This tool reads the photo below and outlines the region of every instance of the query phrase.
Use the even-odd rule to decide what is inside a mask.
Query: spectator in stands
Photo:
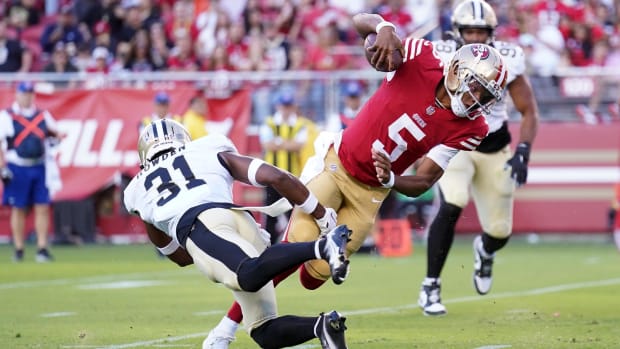
[[[75,19],[72,6],[67,4],[62,6],[56,21],[47,25],[44,29],[41,39],[42,50],[47,53],[52,53],[57,42],[62,42],[67,45],[71,44],[78,47],[84,40],[82,34],[75,23]]]
[[[90,65],[85,69],[89,73],[100,73],[107,74],[109,71],[109,52],[107,48],[103,47],[96,47],[92,52],[92,59]]]
[[[156,68],[151,57],[151,45],[149,35],[146,29],[141,29],[136,32],[136,34],[131,42],[130,51],[128,54],[128,61],[126,66],[130,71],[137,72],[146,72],[155,70]]]
[[[33,208],[38,251],[35,258],[36,262],[48,262],[53,260],[48,248],[48,233],[50,214],[50,195],[46,173],[46,139],[61,136],[57,128],[55,120],[48,111],[38,109],[34,103],[34,84],[30,82],[22,82],[18,84],[14,103],[10,107],[0,111],[0,143],[6,142],[6,153],[0,152],[0,168],[4,184],[3,197],[3,204],[11,207],[11,227],[15,251],[13,259],[18,263],[24,260],[25,234],[25,222],[29,208]]]
[[[43,71],[47,73],[76,73],[79,71],[77,67],[71,63],[67,54],[64,43],[58,42],[55,47],[53,53],[51,57],[51,61],[44,67]],[[61,81],[54,81],[53,83],[56,87],[71,88],[76,86],[76,80],[63,80]]]
[[[105,47],[109,49],[112,48],[112,44],[110,32],[110,26],[108,22],[104,20],[97,22],[93,28],[93,32],[94,36],[92,42],[93,40],[93,47],[101,46]]]
[[[166,66],[169,55],[169,47],[168,42],[165,35],[164,30],[162,23],[157,22],[157,23],[152,24],[149,30],[150,47],[150,56],[153,64],[156,70],[164,70],[168,66]]]
[[[122,7],[125,12],[124,15],[123,25],[118,33],[115,33],[114,40],[115,43],[124,42],[131,42],[135,35],[137,31],[143,27],[143,19],[141,16],[140,0],[122,0]]]
[[[173,71],[196,71],[200,70],[200,64],[194,52],[193,45],[191,38],[188,34],[178,34],[175,39],[174,46],[170,52],[167,62],[168,70]]]
[[[34,26],[40,23],[42,12],[43,12],[41,6],[34,0],[22,0],[20,1],[12,1],[12,2],[7,11],[11,25],[15,27],[20,31],[21,31],[28,27]]]
[[[278,97],[277,111],[262,124],[259,133],[260,142],[265,153],[264,158],[267,163],[289,172],[298,177],[301,173],[302,165],[300,152],[308,140],[308,126],[309,120],[299,115],[292,90],[283,90]],[[265,228],[271,236],[271,244],[276,243],[283,232],[287,221],[279,217],[265,216]],[[272,188],[265,187],[265,205],[271,205],[283,196]],[[291,216],[289,211],[287,218]]]
[[[385,5],[380,8],[379,13],[385,20],[395,24],[397,34],[402,37],[405,37],[413,31],[414,27],[414,19],[408,10],[406,6],[405,0],[387,0]]]
[[[33,56],[24,43],[19,40],[9,38],[7,30],[7,19],[3,17],[0,21],[0,51],[5,53],[0,55],[0,73],[15,72],[26,72],[30,71],[33,59]]]

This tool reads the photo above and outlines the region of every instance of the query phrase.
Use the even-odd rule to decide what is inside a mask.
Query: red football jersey
[[[397,71],[388,74],[378,89],[362,108],[352,123],[344,130],[339,150],[339,157],[343,165],[352,176],[361,182],[373,186],[380,186],[371,156],[371,148],[383,148],[390,157],[394,174],[400,175],[418,159],[434,147],[441,144],[460,150],[473,150],[488,133],[488,126],[484,117],[479,117],[474,120],[457,116],[448,110],[437,107],[435,103],[435,91],[443,76],[443,63],[434,53],[432,43],[426,40],[409,38],[404,41],[405,55],[404,62]]]

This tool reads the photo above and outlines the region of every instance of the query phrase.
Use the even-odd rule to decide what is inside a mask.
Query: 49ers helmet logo
[[[484,60],[488,58],[490,54],[488,47],[484,45],[476,44],[478,45],[472,45],[471,50],[474,56],[479,58],[480,60]]]

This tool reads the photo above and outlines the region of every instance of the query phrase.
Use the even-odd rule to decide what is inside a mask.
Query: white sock
[[[239,325],[239,324],[234,321],[227,316],[224,316],[215,328],[214,331],[218,332],[217,333],[232,337],[234,337],[236,331]]]
[[[320,239],[315,241],[314,250],[315,255],[316,259],[323,259],[320,252],[320,245],[321,240]]]
[[[614,232],[614,240],[617,247],[620,251],[620,229],[616,229]]]
[[[430,286],[433,282],[437,282],[435,283],[440,284],[440,278],[433,278],[425,277],[422,284],[428,286]]]

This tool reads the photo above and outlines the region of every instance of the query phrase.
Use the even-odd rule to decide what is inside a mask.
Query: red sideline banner
[[[561,232],[576,233],[603,232],[607,231],[607,216],[614,194],[614,185],[620,182],[620,123],[616,122],[607,124],[593,125],[586,125],[582,123],[549,123],[540,123],[537,136],[532,149],[527,184],[516,191],[514,208],[513,229],[514,233],[529,233]],[[481,229],[474,206],[470,203],[463,212],[457,226],[458,232],[479,233]],[[511,123],[510,127],[515,143],[518,139],[519,123]]]
[[[83,91],[60,91],[53,94],[36,94],[35,103],[39,109],[48,109],[58,122],[59,129],[66,134],[60,145],[57,159],[60,170],[63,187],[53,197],[54,201],[81,200],[115,183],[120,174],[132,176],[139,171],[139,161],[137,153],[138,130],[141,120],[153,112],[153,98],[159,90],[113,89]],[[210,120],[219,121],[229,118],[233,120],[233,125],[228,135],[241,153],[245,153],[248,146],[246,131],[251,115],[250,90],[239,90],[226,99],[207,99]],[[123,215],[116,206],[111,217],[98,217],[97,226],[103,235],[121,237],[128,234],[130,240],[139,237],[145,238],[144,227],[137,217]],[[191,86],[176,86],[175,89],[165,89],[171,98],[170,109],[172,114],[182,115],[188,108],[190,99],[198,92]],[[10,209],[3,205],[0,209],[0,242],[9,242],[10,230],[9,220]],[[14,90],[0,90],[0,107],[9,108],[14,100]],[[33,231],[33,220],[31,214],[26,223],[26,231]],[[234,186],[235,196],[242,197],[242,186]],[[0,194],[3,189],[0,183]],[[115,202],[115,206],[123,203]]]
[[[60,145],[58,159],[63,185],[62,189],[53,196],[54,201],[83,199],[114,182],[115,176],[121,174],[134,175],[138,170],[137,142],[139,125],[142,119],[152,113],[154,96],[157,91],[151,90],[119,89],[105,89],[93,91],[61,91],[51,95],[37,94],[35,102],[38,108],[49,110],[58,122],[60,130],[66,134]],[[247,145],[246,129],[250,119],[251,105],[249,91],[241,90],[226,99],[207,101],[210,111],[209,119],[217,121],[232,118],[234,123],[229,135],[241,153],[245,152]],[[171,97],[171,113],[181,115],[187,110],[190,99],[197,94],[195,88],[187,87],[166,91]],[[0,96],[0,106],[9,107],[14,99],[14,91],[1,91]]]

